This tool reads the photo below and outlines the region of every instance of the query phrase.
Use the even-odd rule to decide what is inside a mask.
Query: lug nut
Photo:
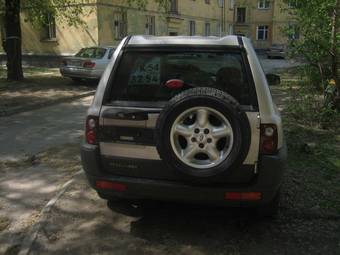
[[[204,144],[202,143],[198,145],[200,146],[199,147],[203,149],[204,148]]]
[[[204,134],[209,134],[210,133],[209,129],[205,129],[204,132]]]
[[[212,139],[210,138],[208,138],[207,141],[208,143],[212,143]]]
[[[191,141],[194,143],[197,141],[195,137],[191,138]]]
[[[197,127],[194,131],[197,135],[200,131]]]

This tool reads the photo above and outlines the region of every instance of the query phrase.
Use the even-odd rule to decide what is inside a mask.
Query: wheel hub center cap
[[[201,143],[203,141],[205,137],[204,136],[202,133],[201,136],[200,134],[198,139]]]

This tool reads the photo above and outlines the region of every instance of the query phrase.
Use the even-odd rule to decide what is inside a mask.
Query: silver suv
[[[82,163],[88,179],[91,185],[104,200],[131,203],[153,200],[161,200],[238,207],[253,207],[261,214],[272,215],[277,212],[281,185],[286,155],[280,114],[273,102],[265,75],[250,41],[246,38],[235,36],[228,36],[223,38],[211,37],[170,37],[132,36],[124,39],[117,48],[101,80],[93,102],[88,111],[86,122],[85,142],[82,146]]]

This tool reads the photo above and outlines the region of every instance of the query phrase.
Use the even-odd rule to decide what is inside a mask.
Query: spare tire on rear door
[[[215,176],[230,169],[232,165],[242,163],[249,148],[250,142],[250,128],[247,116],[240,108],[239,103],[230,95],[222,91],[212,88],[201,87],[187,90],[179,94],[170,100],[168,104],[159,116],[156,127],[156,131],[157,149],[163,161],[171,167],[180,172],[193,177],[210,177]]]

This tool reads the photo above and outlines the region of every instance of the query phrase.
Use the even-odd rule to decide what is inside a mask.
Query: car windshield
[[[104,48],[84,48],[82,49],[74,56],[84,58],[99,59],[103,58],[106,52],[106,49]]]
[[[167,101],[178,93],[186,89],[196,87],[213,87],[227,92],[237,99],[242,104],[249,104],[249,88],[247,80],[242,56],[240,52],[233,52],[229,53],[223,52],[189,52],[147,52],[129,51],[124,54],[119,66],[114,82],[114,86],[112,91],[111,100],[128,101]],[[164,83],[172,79],[181,79],[184,83],[184,88],[175,90],[167,88]]]

